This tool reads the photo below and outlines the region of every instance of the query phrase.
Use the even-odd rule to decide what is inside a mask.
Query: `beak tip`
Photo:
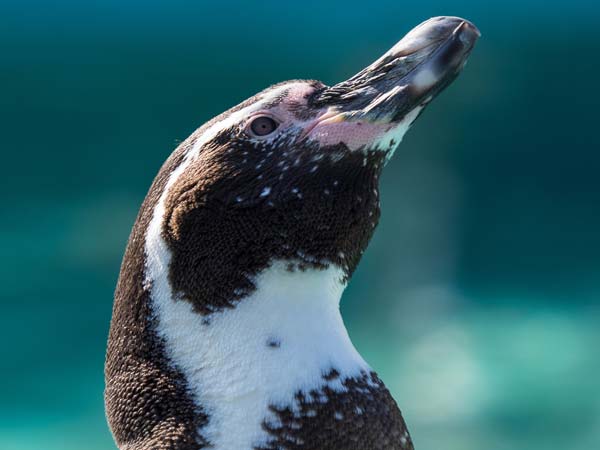
[[[383,119],[395,122],[417,107],[425,105],[436,95],[449,85],[460,72],[481,34],[479,30],[471,21],[458,17],[440,16],[431,18],[417,26],[380,58],[350,79],[337,84],[320,96],[322,104],[337,104],[338,112],[345,112],[348,118],[356,119],[361,118],[373,122]],[[328,121],[340,120],[341,116]]]
[[[455,30],[453,34],[458,35],[459,39],[465,43],[472,45],[481,37],[481,33],[479,29],[471,22],[463,19],[462,21]]]

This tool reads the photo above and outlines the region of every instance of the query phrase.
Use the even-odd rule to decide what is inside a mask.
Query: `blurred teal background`
[[[385,51],[413,26],[433,15],[461,15],[474,21],[484,33],[463,75],[429,107],[413,128],[384,174],[382,190],[383,214],[379,229],[343,300],[343,312],[354,343],[391,388],[409,424],[417,450],[533,450],[553,448],[587,450],[600,448],[600,150],[599,139],[600,5],[592,0],[416,1],[275,2],[105,1],[101,2],[1,0],[0,7],[0,119],[2,158],[0,201],[1,294],[0,327],[0,448],[4,450],[47,450],[114,449],[103,414],[103,362],[114,288],[121,258],[135,214],[159,166],[175,146],[203,122],[272,83],[293,78],[317,78],[329,84],[347,78]]]

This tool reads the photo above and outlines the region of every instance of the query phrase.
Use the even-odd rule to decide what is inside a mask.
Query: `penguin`
[[[139,211],[126,248],[115,293],[105,366],[105,406],[108,423],[119,450],[411,450],[414,446],[398,406],[380,378],[355,349],[347,333],[339,309],[340,298],[372,236],[380,216],[379,181],[384,166],[424,107],[460,73],[480,34],[472,23],[459,17],[435,17],[417,26],[380,58],[354,76],[330,87],[316,80],[294,80],[274,85],[207,122],[175,149],[159,171]]]

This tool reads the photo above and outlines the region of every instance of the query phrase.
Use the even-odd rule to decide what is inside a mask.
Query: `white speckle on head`
[[[334,418],[339,421],[343,420],[343,414],[337,411],[334,414]]]
[[[297,187],[295,187],[291,189],[291,192],[297,196],[297,197],[301,199],[302,198],[302,194]]]
[[[265,197],[269,195],[271,191],[271,189],[268,185],[266,188],[265,186],[260,194],[260,197]]]

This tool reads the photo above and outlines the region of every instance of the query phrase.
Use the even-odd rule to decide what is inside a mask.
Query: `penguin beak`
[[[320,119],[327,123],[354,122],[382,125],[400,123],[406,118],[412,122],[418,115],[424,106],[454,80],[464,66],[480,34],[479,30],[469,21],[456,17],[435,17],[424,22],[415,28],[380,58],[351,78],[321,92],[315,100],[315,104],[326,111]]]

